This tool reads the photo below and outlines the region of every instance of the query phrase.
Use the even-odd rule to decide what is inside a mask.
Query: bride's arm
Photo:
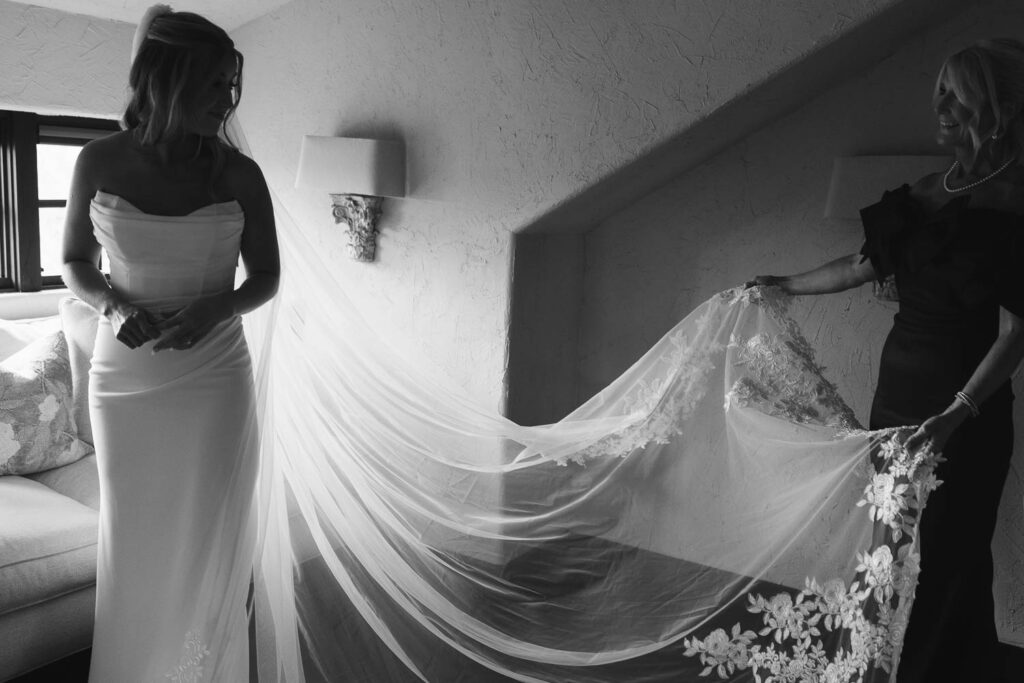
[[[269,191],[261,171],[255,162],[241,154],[236,154],[229,161],[224,171],[228,188],[241,206],[245,215],[245,224],[241,238],[240,253],[247,277],[237,289],[196,299],[173,316],[158,324],[164,336],[152,347],[154,351],[188,348],[208,334],[215,325],[225,320],[254,310],[272,298],[277,292],[280,274],[279,252],[272,204]]]
[[[98,266],[101,248],[95,237],[89,212],[91,200],[98,188],[94,180],[97,167],[109,162],[98,148],[95,141],[85,146],[80,153],[74,169],[67,207],[63,239],[63,279],[67,287],[79,298],[110,320],[116,338],[130,348],[135,348],[160,334],[148,312],[127,302],[112,289]]]
[[[116,301],[116,297],[98,267],[101,248],[94,235],[89,213],[91,200],[97,188],[93,179],[94,155],[94,143],[89,143],[80,153],[74,168],[67,205],[62,247],[63,261],[63,279],[67,287],[79,298],[106,316]]]
[[[269,191],[262,173],[255,161],[241,154],[237,154],[234,164],[236,171],[231,184],[237,188],[236,195],[245,213],[246,218],[241,243],[241,257],[247,279],[229,296],[234,314],[239,315],[253,310],[269,300],[276,294],[280,276],[280,261],[273,208]]]
[[[810,271],[788,276],[779,276],[765,275],[755,277],[747,286],[760,285],[777,286],[790,294],[799,295],[833,293],[846,290],[876,279],[876,274],[871,262],[860,254],[856,253],[836,259]]]

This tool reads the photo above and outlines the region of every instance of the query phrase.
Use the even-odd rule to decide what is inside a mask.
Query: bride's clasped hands
[[[154,353],[165,350],[187,350],[207,336],[215,326],[235,316],[234,308],[224,295],[212,295],[197,299],[183,308],[166,317],[154,313],[140,306],[123,302],[112,305],[106,315],[118,340],[130,349],[136,349],[151,341],[157,340],[150,351]]]
[[[208,335],[215,326],[234,317],[236,312],[226,296],[218,294],[199,298],[157,324],[161,336],[152,349],[154,353],[167,349],[180,350],[189,349]]]
[[[132,350],[162,335],[158,326],[158,322],[150,311],[130,303],[124,302],[117,302],[109,305],[104,314],[109,321],[116,339]]]

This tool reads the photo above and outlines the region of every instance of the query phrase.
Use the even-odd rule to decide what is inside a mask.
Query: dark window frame
[[[107,119],[42,115],[30,112],[0,110],[0,292],[28,292],[64,287],[60,275],[43,276],[40,250],[39,207],[66,207],[66,200],[39,200],[36,144],[81,145],[119,130],[118,122]]]

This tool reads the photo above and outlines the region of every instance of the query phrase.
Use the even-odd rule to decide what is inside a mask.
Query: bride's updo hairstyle
[[[175,12],[164,6],[154,6],[139,25],[129,77],[130,97],[123,119],[123,127],[135,131],[139,142],[143,144],[172,141],[183,135],[189,117],[193,115],[195,99],[209,83],[227,58],[233,57],[237,66],[233,103],[225,117],[225,122],[232,116],[240,98],[243,57],[225,31],[200,15],[188,12]]]
[[[997,163],[1014,157],[1024,161],[1024,43],[1014,39],[1003,39],[982,40],[950,56],[941,69],[935,87],[936,96],[941,85],[951,89],[959,100],[973,111],[974,115],[968,127],[976,153],[985,141],[992,142],[993,160]],[[989,119],[995,122],[985,130],[980,129],[981,119]]]

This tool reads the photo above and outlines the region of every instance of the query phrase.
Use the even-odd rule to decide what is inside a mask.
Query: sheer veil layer
[[[329,267],[277,204],[285,276],[275,304],[246,321],[256,361],[262,444],[254,605],[259,680],[644,682],[694,680],[861,681],[890,679],[898,660],[918,572],[917,521],[935,481],[935,457],[908,453],[901,445],[910,430],[865,431],[816,363],[811,348],[787,313],[788,299],[772,289],[729,290],[714,296],[681,321],[616,381],[556,424],[525,428],[479,407],[451,384],[403,361],[367,328]],[[330,316],[314,310],[330,300]]]

